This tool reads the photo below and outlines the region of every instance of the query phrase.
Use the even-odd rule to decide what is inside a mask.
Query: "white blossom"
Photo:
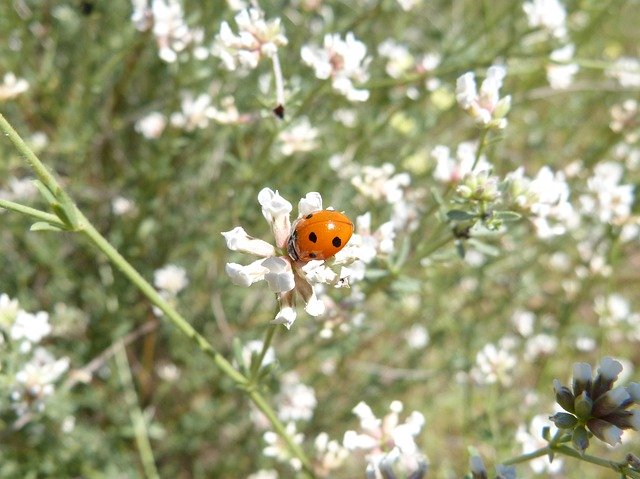
[[[22,78],[18,78],[13,72],[9,72],[4,75],[2,82],[0,85],[0,102],[14,98],[27,91],[30,86],[27,80]]]
[[[154,272],[154,284],[157,288],[166,292],[171,295],[175,296],[187,286],[189,282],[184,268],[173,264],[169,264],[155,271]]]
[[[556,38],[562,39],[567,36],[566,21],[566,12],[564,7],[559,0],[534,0],[523,3],[523,8],[528,18],[529,26],[543,28]]]
[[[456,86],[456,98],[459,104],[479,125],[490,128],[496,128],[501,129],[506,127],[507,121],[505,117],[510,108],[511,102],[511,96],[507,96],[500,98],[499,91],[502,86],[503,80],[506,75],[506,68],[493,65],[487,71],[486,78],[482,83],[478,93],[474,73],[470,72],[464,74],[458,78]]]
[[[161,112],[153,111],[136,121],[135,126],[135,130],[146,138],[149,139],[157,139],[162,135],[167,123],[167,119]]]

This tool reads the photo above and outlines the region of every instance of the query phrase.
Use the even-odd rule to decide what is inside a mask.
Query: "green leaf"
[[[472,244],[477,251],[488,256],[497,257],[500,255],[501,250],[497,247],[488,244],[477,240],[478,239],[470,239],[468,243]]]
[[[46,202],[50,205],[59,204],[52,192],[39,180],[34,180],[34,184]]]
[[[493,213],[493,217],[500,220],[507,222],[512,222],[520,220],[522,217],[522,215],[516,212],[512,211],[494,211]]]
[[[466,211],[454,209],[447,212],[447,219],[454,221],[464,221],[473,219],[477,218],[477,215],[466,212]]]
[[[63,229],[52,224],[47,222],[35,222],[30,228],[31,231],[55,231],[57,232],[64,231]]]

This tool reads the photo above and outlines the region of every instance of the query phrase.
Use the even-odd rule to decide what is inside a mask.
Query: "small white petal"
[[[314,292],[307,302],[305,307],[305,311],[310,315],[316,317],[322,315],[325,311],[325,305],[323,301],[319,300],[316,296]]]
[[[262,240],[249,236],[243,228],[239,226],[227,232],[222,232],[228,248],[233,251],[240,251],[267,257],[275,255],[275,248],[270,244]]]
[[[617,361],[610,357],[604,357],[600,363],[599,372],[604,378],[611,380],[615,380],[623,369],[621,363]]]
[[[268,273],[265,274],[265,278],[273,292],[280,293],[292,290],[295,285],[295,280],[291,265],[288,261],[281,257],[269,257],[262,262],[263,266],[268,269]]]
[[[276,241],[276,246],[281,249],[285,246],[291,232],[291,225],[289,215],[292,210],[292,204],[280,196],[277,190],[275,192],[268,188],[263,188],[258,195],[258,200],[262,208],[262,212],[265,219],[269,222]]]
[[[247,287],[256,282],[264,279],[265,274],[269,272],[268,268],[262,266],[263,258],[245,266],[235,263],[226,263],[225,270],[234,284]]]
[[[310,192],[303,198],[299,202],[298,207],[299,217],[303,217],[307,215],[316,211],[322,210],[322,198],[319,192]]]
[[[296,318],[296,314],[295,310],[291,307],[286,306],[282,308],[271,322],[271,324],[283,324],[288,330],[294,322]]]

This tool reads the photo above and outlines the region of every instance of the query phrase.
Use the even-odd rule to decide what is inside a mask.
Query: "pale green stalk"
[[[291,453],[301,461],[308,477],[314,477],[310,463],[300,446],[293,441],[271,407],[259,391],[216,350],[207,339],[196,331],[187,320],[165,300],[95,228],[71,200],[67,194],[59,185],[54,177],[2,115],[0,113],[0,128],[9,138],[30,165],[41,182],[60,203],[60,207],[68,217],[74,218],[72,230],[83,233],[150,301],[154,305],[163,312],[165,317],[182,333],[191,339],[201,351],[210,356],[221,371],[241,388],[246,390],[252,401],[269,420],[275,430],[287,445]],[[66,227],[70,226],[66,222],[56,218],[54,225],[62,222]],[[40,219],[48,220],[53,218],[40,215]],[[28,214],[33,215],[34,210],[29,209]]]
[[[124,398],[128,408],[131,422],[133,426],[135,438],[141,461],[145,475],[148,479],[159,479],[159,475],[157,470],[146,423],[144,416],[139,406],[139,401],[135,389],[125,348],[123,344],[119,342],[116,349],[115,359],[122,384],[124,388]]]
[[[0,199],[0,208],[14,211],[31,217],[38,220],[51,224],[60,228],[64,228],[65,226],[63,222],[55,215],[17,203],[7,200]]]

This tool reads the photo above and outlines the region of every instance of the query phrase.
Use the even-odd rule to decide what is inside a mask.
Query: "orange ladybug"
[[[344,214],[333,210],[322,210],[313,212],[298,220],[293,226],[293,231],[290,236],[287,245],[287,250],[290,257],[296,261],[324,260],[336,255],[347,243],[354,232],[354,225]]]

